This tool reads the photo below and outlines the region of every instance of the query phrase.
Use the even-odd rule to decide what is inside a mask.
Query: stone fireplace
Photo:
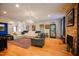
[[[71,9],[74,8],[74,24],[75,25],[71,26],[66,26],[66,30],[65,35],[66,33],[65,37],[66,39],[65,38],[65,43],[67,43],[67,50],[73,54],[74,55],[76,55],[76,51],[77,45],[76,47],[77,43],[77,32],[78,34],[77,29],[77,6],[79,5],[75,4],[73,6],[68,8],[67,13],[68,14]],[[66,25],[67,25],[67,17],[65,18],[66,20],[65,19]]]
[[[73,36],[69,35],[67,35],[67,51],[71,52],[72,54],[73,48]]]

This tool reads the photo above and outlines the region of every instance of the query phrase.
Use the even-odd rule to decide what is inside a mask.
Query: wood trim
[[[79,57],[79,5],[78,3],[77,12],[77,40],[76,44],[77,42],[76,49],[76,55],[78,55]]]

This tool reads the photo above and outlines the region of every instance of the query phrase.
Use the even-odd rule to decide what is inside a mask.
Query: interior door
[[[51,24],[50,27],[50,36],[51,38],[55,38],[56,36],[56,24]]]

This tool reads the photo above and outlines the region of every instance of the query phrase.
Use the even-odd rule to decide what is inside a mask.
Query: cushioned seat
[[[40,33],[40,36],[37,38],[32,38],[31,42],[32,44],[33,45],[41,47],[43,47],[45,43],[45,34],[44,33]]]

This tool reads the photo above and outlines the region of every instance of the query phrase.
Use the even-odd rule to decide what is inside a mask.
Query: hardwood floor
[[[66,51],[66,45],[62,43],[63,42],[59,39],[54,39],[46,38],[45,42],[45,46],[42,48],[34,46],[30,46],[30,48],[26,49],[20,47],[10,43],[8,43],[8,49],[1,52],[0,53],[1,56],[72,56],[72,54]]]

